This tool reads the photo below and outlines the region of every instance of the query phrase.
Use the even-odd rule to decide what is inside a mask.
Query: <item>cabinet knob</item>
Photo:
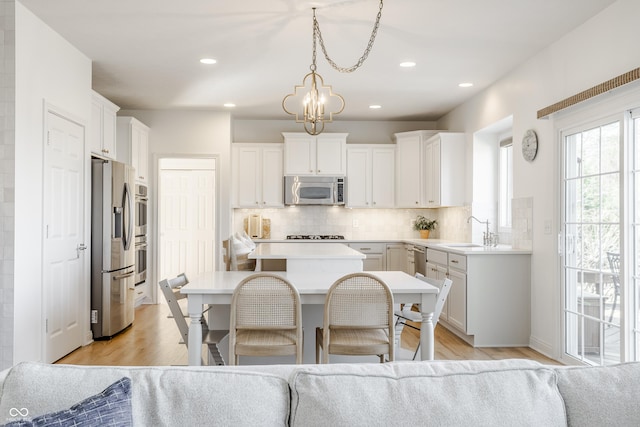
[[[255,204],[258,205],[259,203],[260,202],[256,201]]]
[[[420,202],[416,201],[415,204],[418,205],[419,203]]]
[[[318,170],[317,169],[317,173],[320,173],[322,171]]]
[[[309,170],[310,173],[313,173],[313,170]]]

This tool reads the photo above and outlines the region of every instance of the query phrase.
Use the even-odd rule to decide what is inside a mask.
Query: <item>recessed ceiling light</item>
[[[416,65],[416,63],[411,61],[407,61],[399,64],[401,68],[402,67],[406,68],[415,67]]]
[[[458,86],[462,88],[466,88],[474,86],[473,85],[473,83],[469,82],[462,82],[464,83],[460,83]]]
[[[370,105],[369,108],[372,109],[378,109],[382,108],[381,105]]]
[[[231,108],[236,107],[236,104],[232,103],[227,103],[223,104],[225,106],[223,107]]]
[[[218,61],[212,58],[203,58],[199,61],[203,64],[208,64],[206,65],[216,64],[217,62]]]

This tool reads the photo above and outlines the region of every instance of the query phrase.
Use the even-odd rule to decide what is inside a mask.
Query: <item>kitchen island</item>
[[[340,243],[316,243],[307,242],[303,243],[260,243],[248,257],[256,260],[256,271],[262,271],[262,259],[286,259],[286,271],[292,273],[326,272],[333,273],[350,273],[363,271],[363,261],[366,255],[349,247],[348,245]]]

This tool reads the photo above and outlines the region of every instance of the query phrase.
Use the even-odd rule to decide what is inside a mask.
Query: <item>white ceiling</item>
[[[224,103],[231,102],[237,105],[232,111],[233,117],[245,119],[288,119],[281,106],[283,97],[291,92],[309,70],[312,38],[312,6],[317,6],[317,17],[330,55],[340,66],[351,66],[357,61],[367,44],[378,9],[378,0],[323,0],[314,2],[302,0],[102,0],[18,0],[46,23],[94,61],[93,88],[124,109],[203,109],[225,112]],[[331,68],[318,51],[318,70],[325,82],[346,99],[345,111],[335,120],[435,120],[488,86],[518,65],[611,4],[615,0],[388,0],[384,3],[380,28],[370,56],[361,68],[350,74],[341,74]],[[208,66],[198,63],[201,57],[214,57],[219,63]],[[417,66],[411,69],[400,68],[398,63],[408,60],[415,61]],[[458,82],[474,82],[471,89],[458,88]],[[382,105],[380,110],[369,110],[371,104]]]

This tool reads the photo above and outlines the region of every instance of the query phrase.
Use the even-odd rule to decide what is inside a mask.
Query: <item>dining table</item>
[[[211,271],[192,278],[189,283],[181,288],[180,292],[187,296],[187,311],[190,319],[188,337],[188,364],[196,366],[201,365],[202,326],[201,321],[206,306],[212,307],[230,305],[233,293],[237,285],[245,278],[256,273],[251,271]],[[440,289],[402,271],[368,271],[388,285],[393,294],[395,304],[419,304],[422,320],[422,326],[420,332],[421,360],[434,360],[434,328],[432,319],[439,290]],[[293,284],[299,292],[304,315],[305,305],[324,305],[327,292],[334,282],[345,274],[340,272],[314,272],[313,274],[281,271],[272,273],[281,276]],[[209,327],[213,329],[222,329],[217,325],[211,323],[212,313],[209,309]]]

